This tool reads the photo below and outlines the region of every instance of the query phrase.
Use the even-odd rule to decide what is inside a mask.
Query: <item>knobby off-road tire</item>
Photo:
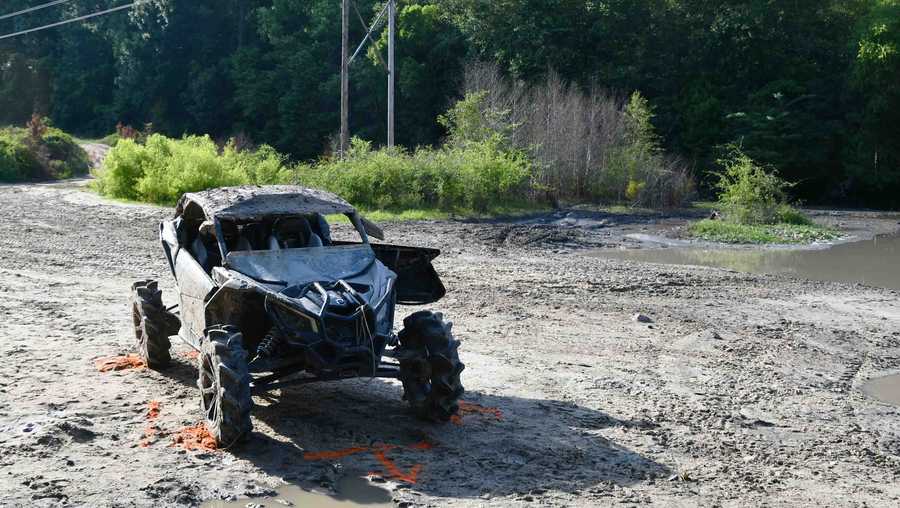
[[[446,422],[459,411],[458,401],[465,391],[459,377],[465,367],[458,357],[459,342],[452,337],[452,323],[444,320],[442,314],[430,311],[419,311],[404,319],[404,327],[398,334],[400,342],[397,357],[400,361],[400,377],[404,390],[404,399],[408,401],[418,417],[429,421]]]
[[[201,406],[207,428],[221,447],[226,448],[238,442],[252,431],[252,426],[250,417],[252,402],[250,387],[250,376],[248,370],[247,353],[243,346],[243,338],[239,329],[232,326],[216,326],[208,329],[202,342],[199,358],[199,373],[198,386],[201,392]]]
[[[132,315],[137,349],[140,356],[147,366],[153,369],[161,369],[167,366],[171,360],[170,351],[171,343],[168,336],[178,334],[180,322],[177,316],[166,310],[162,301],[162,293],[156,281],[147,280],[135,283],[132,287]]]

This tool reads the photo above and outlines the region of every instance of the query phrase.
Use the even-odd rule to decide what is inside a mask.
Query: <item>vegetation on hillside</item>
[[[536,123],[519,127],[520,138],[544,141],[533,153],[539,182],[560,188],[584,189],[586,199],[605,199],[579,183],[606,159],[570,150],[571,157],[550,157],[541,151],[551,149],[565,155],[565,134],[578,134],[601,141],[604,135],[594,121],[608,109],[586,107],[587,119],[579,118],[566,105],[587,104],[600,97],[627,98],[636,90],[651,104],[658,144],[697,173],[702,191],[711,192],[720,146],[739,142],[752,159],[779,168],[783,177],[798,184],[789,191],[806,202],[837,201],[864,206],[900,206],[900,87],[900,0],[827,0],[812,2],[661,0],[574,2],[526,0],[401,0],[399,13],[397,139],[404,147],[438,146],[448,131],[434,119],[467,91],[465,61],[493,62],[506,83],[547,107],[551,128],[540,134]],[[129,11],[0,42],[0,124],[23,125],[35,110],[47,114],[58,127],[89,137],[106,135],[117,122],[134,125],[153,124],[156,132],[172,137],[207,133],[217,140],[243,136],[270,145],[295,160],[314,160],[327,154],[339,125],[340,2],[329,0],[150,0]],[[352,64],[352,133],[380,145],[385,138],[385,77],[375,51],[385,51],[383,34],[375,47]],[[34,27],[115,5],[111,0],[72,2],[0,22],[0,33],[12,32],[20,23]],[[628,179],[623,190],[640,201],[653,192],[654,180]],[[364,18],[371,22],[382,0],[357,0]],[[34,4],[27,0],[8,0],[3,7],[8,13]],[[557,128],[569,113],[578,128],[570,131]],[[363,30],[354,18],[352,40],[362,40]],[[560,168],[558,177],[543,174],[551,161]],[[541,86],[552,75],[562,86]],[[627,168],[606,173],[624,179]]]
[[[47,120],[39,116],[34,116],[28,123],[26,128],[0,128],[0,182],[14,182],[31,180],[65,178],[87,174],[90,164],[88,156],[69,135],[58,129],[51,127]]]

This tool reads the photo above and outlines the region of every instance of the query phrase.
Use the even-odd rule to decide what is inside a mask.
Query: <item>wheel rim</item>
[[[200,376],[199,381],[203,407],[207,422],[210,427],[216,426],[219,419],[219,385],[213,360],[211,356],[204,353],[201,357]]]

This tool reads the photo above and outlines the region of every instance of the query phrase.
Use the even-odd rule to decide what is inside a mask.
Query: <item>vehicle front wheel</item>
[[[132,306],[132,316],[137,349],[141,358],[147,366],[153,369],[160,369],[166,367],[171,361],[170,351],[171,343],[168,336],[177,334],[180,326],[179,318],[164,307],[162,300],[162,293],[156,281],[146,280],[133,284],[131,300]]]
[[[208,329],[201,345],[198,386],[201,392],[201,405],[207,428],[216,440],[220,447],[228,448],[249,434],[252,429],[250,415],[252,403],[246,351],[243,346],[243,338],[240,330],[232,326],[217,326]]]
[[[444,320],[441,313],[429,311],[419,311],[404,319],[404,327],[399,333],[400,346],[397,351],[397,357],[400,362],[400,376],[404,389],[404,397],[419,417],[428,421],[445,422],[458,413],[458,401],[465,391],[459,377],[465,367],[458,357],[458,349],[460,342],[454,339],[451,331],[452,323]]]

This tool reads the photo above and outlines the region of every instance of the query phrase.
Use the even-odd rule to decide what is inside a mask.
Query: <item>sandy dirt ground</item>
[[[176,346],[175,365],[163,373],[144,369],[98,372],[97,359],[133,352],[127,293],[134,279],[159,278],[167,304],[177,303],[156,234],[158,221],[170,212],[162,208],[112,203],[65,183],[0,186],[0,506],[193,506],[208,500],[266,495],[285,483],[328,488],[347,475],[372,473],[400,506],[592,506],[617,504],[683,506],[897,506],[900,501],[900,409],[868,399],[858,388],[867,379],[900,371],[900,300],[896,291],[712,269],[613,261],[585,255],[593,247],[628,244],[627,234],[659,234],[684,223],[684,217],[563,213],[524,222],[446,222],[391,224],[385,228],[392,242],[435,247],[445,252],[435,263],[450,293],[436,306],[452,317],[465,364],[466,412],[458,422],[441,426],[418,423],[409,413],[397,382],[366,379],[296,387],[255,398],[254,433],[248,443],[228,451],[188,451],[173,443],[180,430],[199,421],[195,361],[185,345]],[[896,228],[896,221],[863,214],[821,214],[860,233]],[[653,323],[633,321],[634,313],[644,313]]]

